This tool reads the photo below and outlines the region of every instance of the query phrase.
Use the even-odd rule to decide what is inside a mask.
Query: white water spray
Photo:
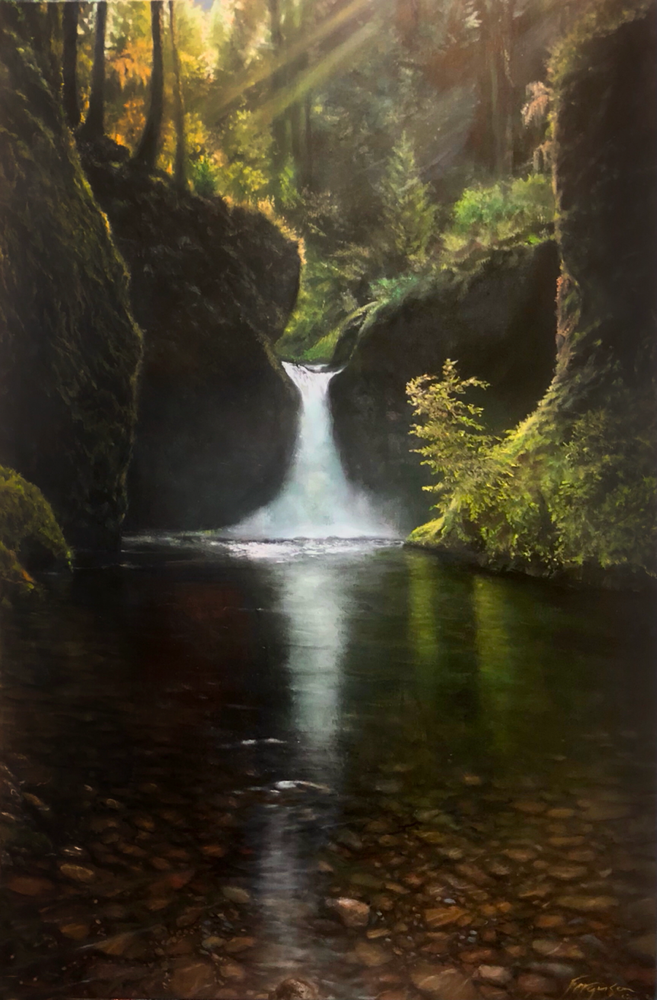
[[[327,387],[334,373],[309,369],[303,366],[283,362],[284,368],[301,393],[301,409],[296,449],[292,464],[281,492],[270,504],[231,529],[231,535],[246,538],[288,539],[295,538],[321,538],[394,537],[396,533],[374,510],[369,499],[347,481],[333,437]]]

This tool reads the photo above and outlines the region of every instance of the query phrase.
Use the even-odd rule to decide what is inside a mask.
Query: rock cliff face
[[[111,550],[118,546],[126,501],[125,482],[135,419],[136,376],[141,354],[141,338],[130,311],[127,272],[111,240],[107,223],[93,200],[48,77],[47,15],[37,6],[8,2],[0,4],[0,332],[0,462],[14,469],[41,489],[57,516],[68,541],[78,549]]]
[[[121,149],[107,144],[105,148],[82,148],[83,162],[98,201],[109,218],[114,238],[130,269],[132,308],[145,336],[136,442],[129,480],[128,528],[209,529],[235,522],[272,498],[279,489],[290,459],[296,433],[297,393],[270,347],[282,333],[297,296],[300,264],[297,246],[261,213],[228,207],[220,198],[202,199],[189,194],[177,195],[163,177],[145,175],[121,160]]]
[[[416,439],[408,434],[413,416],[404,391],[408,380],[422,374],[439,374],[447,357],[457,361],[461,377],[477,376],[491,384],[485,396],[487,418],[497,429],[510,428],[529,413],[548,386],[555,367],[555,297],[559,266],[557,248],[551,240],[541,244],[496,251],[469,271],[449,272],[428,286],[409,293],[401,301],[379,309],[366,320],[347,366],[330,383],[336,438],[351,478],[390,502],[405,525],[426,518],[431,500],[421,487],[430,480],[413,451]]]
[[[538,407],[495,454],[500,480],[456,493],[444,516],[413,533],[416,541],[467,557],[482,565],[546,575],[562,574],[599,583],[635,583],[655,574],[656,429],[654,379],[657,188],[657,16],[654,2],[632,5],[610,0],[596,5],[554,56],[551,69],[554,94],[554,164],[558,214],[557,235],[563,262],[559,288],[558,331],[559,352],[556,377]]]
[[[655,3],[637,3],[633,13],[618,1],[602,4],[597,15],[585,20],[555,58],[553,68],[555,99],[554,132],[554,167],[558,217],[558,238],[564,266],[559,316],[559,380],[591,363],[604,369],[609,361],[620,362],[626,375],[644,382],[653,374],[645,351],[653,352],[655,329],[655,276],[657,272],[656,93],[655,49],[657,41]]]

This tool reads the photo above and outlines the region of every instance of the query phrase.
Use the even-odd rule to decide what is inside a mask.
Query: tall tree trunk
[[[163,0],[151,0],[152,60],[152,67],[150,83],[150,105],[144,129],[134,156],[135,162],[149,171],[155,170],[159,151],[164,105],[164,82],[162,36],[162,10]]]
[[[286,115],[282,113],[276,117],[272,123],[272,136],[274,145],[273,154],[273,165],[275,173],[279,174],[283,168],[287,156],[288,134]],[[279,0],[268,0],[268,4],[270,19],[270,32],[273,51],[275,60],[279,55],[283,45],[283,38],[281,26],[281,16]],[[286,84],[286,68],[282,67],[274,72],[271,79],[271,91],[273,95]]]
[[[72,130],[76,129],[80,123],[81,115],[77,83],[77,45],[79,10],[79,0],[66,0],[63,5],[63,17],[62,21],[63,39],[62,73],[63,77],[63,105],[67,123]]]
[[[174,186],[179,192],[187,189],[186,166],[185,128],[180,59],[176,35],[175,12],[175,0],[169,0],[169,17],[174,76],[174,124],[176,136],[176,145],[174,165]]]
[[[304,188],[309,191],[312,191],[313,185],[313,144],[312,121],[312,93],[307,91],[304,98],[304,166],[302,182]]]
[[[107,0],[100,0],[96,5],[96,14],[94,48],[94,55],[89,106],[86,118],[79,131],[80,137],[86,140],[98,140],[104,135],[104,97],[105,75],[105,46],[107,15]]]
[[[482,124],[481,140],[483,157],[496,176],[503,176],[511,172],[513,157],[513,89],[511,77],[511,57],[513,10],[514,0],[480,0],[475,6],[480,22],[480,46],[481,54],[479,80],[480,117]]]

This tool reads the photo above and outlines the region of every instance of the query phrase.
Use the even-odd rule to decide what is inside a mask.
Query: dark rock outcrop
[[[135,418],[136,375],[141,354],[141,338],[130,311],[127,274],[86,181],[52,85],[47,13],[37,5],[8,2],[0,4],[0,338],[0,462],[14,469],[39,488],[51,504],[69,542],[79,549],[116,550],[126,504],[125,483]]]
[[[456,491],[442,516],[413,533],[413,540],[485,566],[612,586],[643,586],[657,575],[657,453],[657,415],[655,405],[655,275],[657,268],[657,11],[654,0],[629,5],[618,0],[606,0],[592,6],[552,58],[551,79],[554,95],[554,177],[557,200],[557,235],[563,262],[559,287],[557,372],[540,405],[493,454],[500,478]]]
[[[408,433],[414,418],[404,390],[409,379],[425,373],[439,375],[447,357],[457,362],[461,377],[477,376],[491,384],[480,402],[485,403],[487,419],[497,429],[510,428],[529,413],[548,386],[555,366],[555,296],[559,265],[555,243],[547,241],[542,244],[495,251],[472,270],[446,273],[432,283],[407,294],[401,301],[383,306],[366,319],[348,364],[331,382],[331,397],[337,441],[350,477],[392,504],[404,526],[426,518],[431,500],[421,487],[430,481],[417,455],[412,452],[416,439]]]
[[[132,307],[145,336],[137,434],[129,480],[128,528],[209,529],[235,522],[272,498],[282,483],[294,444],[298,396],[270,347],[282,333],[297,296],[300,264],[297,246],[261,213],[230,207],[219,198],[202,199],[191,194],[176,194],[165,177],[145,174],[121,160],[121,149],[108,145],[80,148],[93,191],[110,221],[114,238],[130,269]]]

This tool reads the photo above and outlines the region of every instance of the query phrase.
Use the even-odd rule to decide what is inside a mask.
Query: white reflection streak
[[[346,643],[346,614],[349,596],[341,565],[313,557],[280,564],[280,606],[288,622],[289,655],[286,665],[292,696],[292,723],[300,753],[296,762],[302,773],[285,774],[283,785],[301,780],[293,805],[282,804],[269,808],[261,865],[260,887],[265,908],[266,936],[274,947],[271,964],[289,969],[314,947],[310,930],[302,938],[299,932],[304,906],[312,905],[313,878],[301,851],[302,831],[298,822],[308,801],[303,781],[309,779],[313,784],[335,791],[339,760],[337,741],[340,725],[340,692],[343,654]]]

